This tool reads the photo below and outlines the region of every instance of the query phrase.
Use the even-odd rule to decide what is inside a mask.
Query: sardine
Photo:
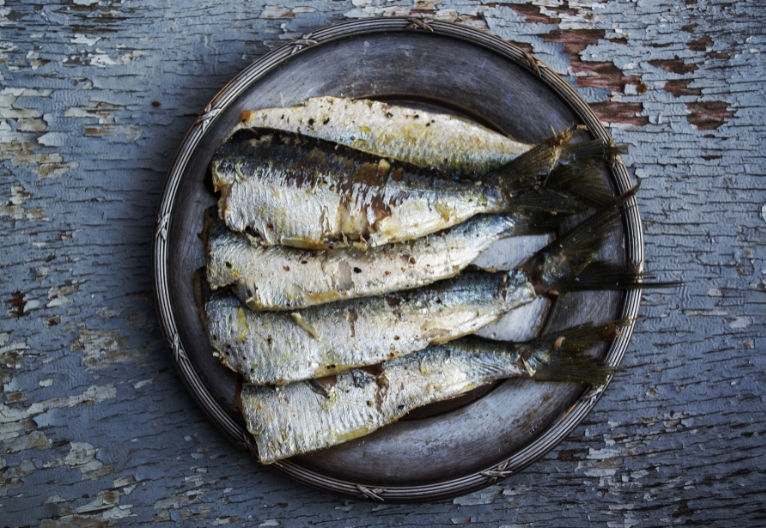
[[[498,239],[519,235],[550,232],[569,215],[562,214],[537,213],[497,215],[480,215],[448,230],[417,239],[363,250],[355,247],[313,251],[281,246],[265,247],[251,243],[247,235],[228,230],[223,221],[208,213],[206,217],[207,281],[214,290],[231,285],[231,289],[248,308],[255,310],[284,310],[301,308],[333,301],[383,294],[422,286],[457,275]]]
[[[620,335],[619,329],[626,321],[595,327],[587,325],[555,333],[521,344],[473,338],[432,346],[425,350],[383,363],[373,369],[355,369],[325,380],[297,382],[278,387],[243,385],[241,393],[242,412],[248,429],[255,439],[260,463],[269,464],[284,458],[332,446],[370,433],[397,420],[417,407],[458,396],[474,388],[497,380],[516,377],[542,381],[569,381],[602,385],[613,370],[596,360],[583,354],[585,350],[601,342],[609,341]]]
[[[384,157],[440,170],[458,179],[466,178],[475,179],[504,164],[532,147],[466,119],[447,114],[430,112],[366,99],[351,99],[326,96],[311,98],[296,106],[284,108],[270,108],[243,112],[242,119],[234,131],[249,128],[267,128],[295,132],[345,145]]]
[[[266,246],[281,245],[311,249],[325,249],[356,244],[366,247],[419,238],[460,223],[478,214],[546,210],[550,204],[539,204],[538,186],[549,183],[548,177],[571,133],[563,132],[475,182],[457,182],[447,178],[439,171],[393,161],[323,140],[281,131],[257,129],[231,139],[219,148],[211,164],[214,188],[221,191],[219,215],[231,230],[248,233]],[[593,155],[590,145],[585,151],[587,160],[602,159],[614,149],[601,144]]]
[[[638,272],[610,264],[593,263],[593,257],[612,221],[619,216],[619,204],[595,215],[578,227],[542,249],[515,270],[498,272],[469,270],[456,277],[418,289],[319,305],[292,312],[258,312],[247,309],[234,295],[215,295],[205,305],[206,325],[211,344],[224,365],[242,374],[247,382],[255,384],[276,384],[328,375],[361,366],[371,365],[422,349],[431,344],[443,343],[474,332],[515,308],[530,302],[540,295],[556,295],[570,291],[586,289],[622,289],[653,286],[643,282]]]
[[[524,274],[516,271],[494,273],[475,271],[418,289],[319,305],[293,312],[257,312],[248,309],[233,295],[214,295],[205,305],[207,329],[211,344],[225,366],[242,374],[249,384],[277,384],[329,375],[358,366],[374,364],[422,349],[433,343],[442,343],[475,332],[511,310],[536,299],[535,289]]]

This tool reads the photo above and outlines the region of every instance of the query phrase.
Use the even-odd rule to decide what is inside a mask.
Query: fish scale
[[[325,376],[357,366],[374,364],[422,349],[433,343],[445,342],[474,332],[511,310],[536,299],[535,290],[521,271],[491,272],[471,271],[456,277],[415,290],[319,305],[291,313],[281,312],[260,312],[247,309],[231,294],[216,294],[205,304],[206,324],[212,346],[226,366],[242,374],[247,382],[257,384],[272,384]]]
[[[252,233],[265,245],[282,245],[312,249],[322,249],[357,242],[372,246],[418,238],[460,223],[478,214],[508,212],[523,189],[516,189],[499,176],[490,178],[487,182],[457,182],[445,177],[441,172],[400,162],[390,162],[380,157],[319,139],[279,131],[256,130],[246,138],[238,136],[220,146],[211,164],[214,188],[221,191],[219,215],[231,230]]]
[[[456,178],[477,178],[506,163],[532,147],[476,123],[453,115],[428,111],[366,99],[353,99],[325,96],[310,98],[298,105],[286,108],[268,108],[243,112],[242,119],[233,131],[252,128],[269,128],[295,132],[343,144],[361,150],[424,167],[429,166],[443,171]]]
[[[543,231],[567,216],[563,215],[544,221],[536,228],[533,215],[484,215],[474,218],[447,231],[430,235],[419,239],[364,250],[352,247],[318,251],[310,251],[280,246],[265,247],[252,244],[246,235],[229,231],[222,221],[207,217],[206,234],[208,253],[207,280],[214,289],[232,285],[232,290],[250,309],[271,310],[295,309],[338,300],[382,294],[393,291],[415,288],[457,275],[483,251],[499,239],[515,235]]]
[[[426,404],[455,397],[481,385],[511,377],[531,377],[525,362],[535,362],[535,357],[524,358],[525,348],[509,343],[474,339],[433,346],[418,353],[405,356],[382,364],[377,375],[358,370],[344,372],[336,377],[335,382],[319,390],[309,382],[296,382],[278,388],[250,385],[243,385],[241,396],[246,425],[256,441],[260,462],[267,464],[283,458],[327,447],[365,435],[400,418],[413,409]]]

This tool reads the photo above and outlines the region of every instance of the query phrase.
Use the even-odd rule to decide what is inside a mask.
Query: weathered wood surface
[[[0,526],[108,526],[182,521],[184,525],[327,526],[441,525],[530,526],[597,524],[622,527],[685,524],[759,526],[766,521],[766,446],[764,436],[766,241],[764,71],[761,53],[766,48],[766,11],[760,0],[741,2],[643,0],[605,3],[556,0],[499,4],[464,0],[289,2],[115,2],[92,0],[34,4],[7,1],[0,5],[0,242],[0,293],[6,312],[0,323]],[[640,322],[624,366],[593,413],[566,441],[529,469],[479,493],[436,504],[405,506],[343,500],[303,487],[261,467],[220,436],[195,405],[181,383],[161,337],[152,301],[151,245],[156,207],[174,151],[202,108],[227,81],[266,51],[313,29],[349,18],[413,14],[462,23],[520,44],[574,84],[620,140],[632,146],[626,163],[642,185],[639,200],[645,226],[648,269],[663,277],[684,280],[681,290],[646,294]]]

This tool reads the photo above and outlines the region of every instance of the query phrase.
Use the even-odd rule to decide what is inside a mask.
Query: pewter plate
[[[193,272],[205,264],[202,244],[197,235],[202,229],[202,211],[216,200],[203,183],[213,151],[238,120],[243,110],[296,104],[312,96],[368,97],[420,106],[468,117],[527,143],[535,143],[549,136],[551,132],[582,122],[594,137],[610,141],[605,129],[578,94],[559,76],[518,48],[492,36],[448,23],[389,18],[349,22],[317,30],[261,58],[236,77],[213,99],[184,139],[170,172],[159,209],[155,239],[155,285],[161,324],[182,379],[212,421],[237,445],[256,454],[237,407],[238,378],[214,358],[197,311],[192,284]],[[510,380],[454,403],[426,408],[371,435],[323,451],[278,462],[270,466],[307,485],[347,496],[394,502],[433,500],[470,492],[512,475],[545,454],[570,433],[594,406],[604,388],[595,389],[575,384],[536,383],[523,380]],[[573,293],[554,302],[542,301],[504,318],[483,333],[504,339],[520,339],[590,321],[597,323],[638,314],[639,291]],[[640,268],[643,257],[643,236],[637,207],[626,211],[623,221],[603,248],[601,256],[617,262],[631,262]],[[482,257],[484,264],[508,267],[546,241],[528,237],[497,243]],[[595,352],[617,367],[625,353],[633,327],[619,339]],[[621,161],[612,170],[604,169],[603,179],[617,194],[630,188],[630,179]]]

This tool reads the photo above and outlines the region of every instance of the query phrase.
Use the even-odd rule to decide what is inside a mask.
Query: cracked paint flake
[[[132,362],[141,364],[145,363],[148,353],[146,349],[137,349],[128,347],[127,339],[119,335],[119,330],[92,330],[83,329],[78,332],[78,338],[70,343],[70,350],[74,351],[81,350],[83,354],[82,362],[87,368],[96,370],[120,363]]]
[[[102,386],[90,386],[82,394],[59,398],[54,398],[33,403],[29,408],[12,408],[4,404],[0,404],[0,424],[12,422],[19,422],[42,413],[50,409],[68,407],[70,408],[83,403],[90,404],[97,403],[116,398],[116,389],[114,385],[111,384]]]
[[[101,450],[86,442],[72,442],[70,445],[70,450],[64,459],[59,461],[59,465],[65,465],[71,469],[79,469],[83,480],[94,480],[113,472],[113,467],[106,465],[96,458],[97,454]]]
[[[737,329],[742,329],[746,328],[750,325],[752,321],[751,321],[750,317],[744,316],[739,316],[732,321],[728,323],[730,328]]]

